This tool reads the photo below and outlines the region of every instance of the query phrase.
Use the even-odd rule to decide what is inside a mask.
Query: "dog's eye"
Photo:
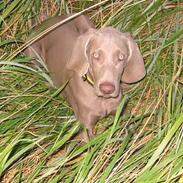
[[[94,52],[93,55],[94,60],[95,59],[99,59],[99,55],[100,56],[98,52]]]
[[[118,57],[119,61],[123,61],[124,60],[124,56],[121,52]]]

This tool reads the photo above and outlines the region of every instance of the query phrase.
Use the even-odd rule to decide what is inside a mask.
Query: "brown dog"
[[[93,135],[92,129],[98,120],[110,114],[114,114],[119,103],[120,103],[122,96],[122,83],[126,83],[128,84],[136,82],[142,79],[145,75],[145,70],[142,56],[137,45],[128,33],[122,33],[113,28],[108,27],[97,30],[86,16],[82,15],[62,25],[31,45],[25,52],[28,55],[36,59],[39,55],[45,62],[48,68],[51,77],[55,85],[59,87],[65,83],[69,79],[68,84],[64,90],[64,94],[71,105],[75,113],[77,119],[88,129],[89,135],[91,138]],[[38,31],[43,26],[48,27],[66,18],[68,16],[60,16],[47,20],[33,31]],[[92,82],[88,79],[91,78]]]

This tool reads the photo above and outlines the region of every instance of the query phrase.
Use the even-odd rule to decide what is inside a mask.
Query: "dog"
[[[138,46],[129,33],[123,33],[111,27],[108,27],[97,29],[95,27],[86,15],[81,15],[65,23],[36,41],[25,50],[25,54],[32,57],[35,61],[39,56],[43,59],[48,69],[55,86],[59,87],[68,81],[68,83],[63,92],[63,94],[71,105],[74,111],[76,117],[88,131],[89,139],[94,137],[93,128],[98,120],[111,114],[114,115],[119,104],[122,98],[123,87],[122,86],[123,83],[128,84],[135,83],[143,79],[146,74],[143,58]],[[65,16],[58,16],[47,20],[35,28],[34,32],[38,31],[43,27],[49,27],[60,21],[65,20],[69,15]]]

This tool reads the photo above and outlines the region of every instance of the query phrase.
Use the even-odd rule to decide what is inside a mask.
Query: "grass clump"
[[[183,2],[162,0],[152,1],[134,1],[130,0],[124,1],[107,1],[99,6],[92,7],[101,1],[60,1],[52,0],[46,1],[14,0],[0,2],[0,111],[0,176],[2,182],[74,182],[78,183],[85,182],[110,182],[135,182],[139,183],[176,182],[183,182],[183,133],[182,129],[183,117],[183,39]],[[142,51],[147,71],[147,77],[141,82],[133,86],[131,90],[124,96],[115,118],[110,117],[99,122],[96,127],[97,137],[86,144],[79,144],[75,137],[80,130],[80,125],[75,119],[72,110],[61,96],[62,87],[57,90],[49,88],[48,81],[49,77],[45,72],[36,70],[28,66],[29,59],[19,52],[31,29],[31,18],[38,23],[46,16],[51,16],[82,11],[87,8],[91,8],[85,12],[98,27],[107,26],[112,26],[122,31],[129,31],[136,40]],[[123,110],[127,110],[123,116],[119,115]]]

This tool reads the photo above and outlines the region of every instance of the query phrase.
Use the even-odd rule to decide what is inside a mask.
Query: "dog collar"
[[[89,84],[93,86],[94,84],[94,82],[88,74],[86,74],[82,76],[83,80],[83,81],[87,81]]]

